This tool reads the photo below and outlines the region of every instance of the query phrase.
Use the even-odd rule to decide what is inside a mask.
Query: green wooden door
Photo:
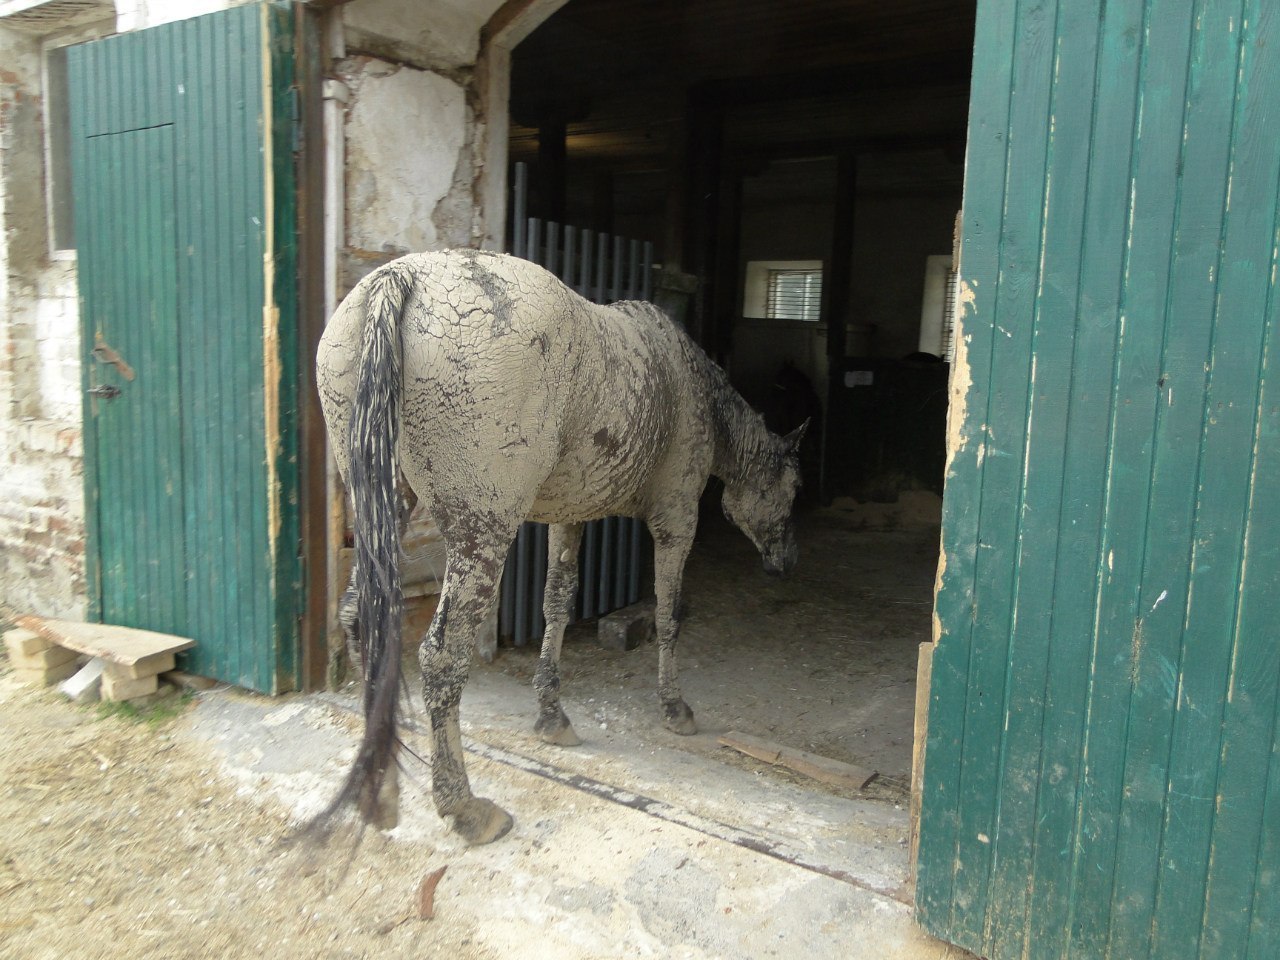
[[[186,669],[268,693],[295,687],[301,583],[298,537],[296,295],[291,113],[292,19],[287,6],[256,4],[78,46],[70,52],[74,188],[85,373],[85,467],[89,536],[87,560],[94,619],[191,636],[198,645],[183,658]]]
[[[916,913],[928,931],[990,958],[1280,957],[1280,742],[1277,738],[1280,592],[1280,290],[1280,6],[1268,0],[979,0],[961,259],[963,316],[952,386],[951,441],[921,817]]]
[[[110,222],[134,241],[131,245],[94,245],[82,250],[78,265],[83,283],[101,293],[86,303],[86,341],[92,361],[85,366],[89,392],[87,427],[93,431],[92,446],[99,452],[93,497],[98,516],[98,595],[102,619],[111,623],[146,623],[164,632],[181,632],[187,625],[180,379],[177,359],[175,186],[172,124],[96,137],[85,145],[89,166],[110,179],[94,185],[92,219]]]

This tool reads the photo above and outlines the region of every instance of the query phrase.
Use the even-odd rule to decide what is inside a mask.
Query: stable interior
[[[797,511],[801,564],[788,580],[766,579],[751,545],[721,517],[713,480],[685,581],[686,610],[680,649],[681,682],[701,731],[682,739],[661,729],[656,696],[656,645],[619,653],[597,647],[593,620],[570,628],[561,663],[565,708],[583,739],[693,751],[761,772],[759,764],[717,746],[717,736],[733,730],[873,770],[879,775],[861,795],[904,804],[910,790],[918,644],[930,641],[945,451],[948,278],[961,199],[975,0],[915,0],[889,5],[863,0],[653,2],[649,0],[571,0],[515,49],[512,61],[510,163],[526,165],[528,216],[652,242],[656,294],[779,433],[814,417],[804,453],[805,485]],[[472,684],[509,710],[511,724],[533,726],[537,640],[516,644],[506,639],[493,666],[477,665]],[[769,773],[821,793],[838,789],[772,769]]]

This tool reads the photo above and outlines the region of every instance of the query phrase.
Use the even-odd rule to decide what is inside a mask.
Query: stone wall
[[[84,526],[78,312],[74,264],[50,257],[44,200],[43,109],[40,87],[40,39],[0,27],[0,174],[0,352],[0,603],[18,611],[82,618],[88,601],[84,577]]]

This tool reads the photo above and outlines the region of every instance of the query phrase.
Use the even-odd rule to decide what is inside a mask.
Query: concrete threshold
[[[468,848],[435,815],[426,784],[430,776],[413,762],[402,779],[401,825],[383,836],[421,850],[421,862],[450,866],[436,893],[436,909],[472,918],[485,948],[501,956],[523,958],[672,957],[689,959],[770,957],[935,958],[968,956],[925,935],[913,923],[905,887],[905,812],[879,804],[808,792],[763,773],[740,769],[666,745],[634,742],[593,729],[591,743],[565,752],[521,732],[524,716],[482,708],[526,690],[481,684],[463,708],[463,716],[484,717],[465,729],[469,771],[476,794],[492,797],[517,819],[512,834],[486,847]],[[355,697],[318,694],[269,699],[222,688],[203,695],[186,733],[213,748],[224,773],[242,784],[244,794],[264,803],[281,804],[299,821],[319,810],[334,793],[353,754],[360,727]],[[406,737],[415,753],[427,755],[420,717],[408,716]],[[409,897],[421,876],[384,877]],[[588,717],[588,705],[566,701],[566,709]],[[368,846],[354,856],[376,856]]]

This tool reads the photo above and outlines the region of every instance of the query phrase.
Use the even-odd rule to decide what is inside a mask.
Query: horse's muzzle
[[[785,577],[795,566],[798,559],[798,550],[793,543],[783,550],[769,553],[762,556],[764,572],[773,577]]]

